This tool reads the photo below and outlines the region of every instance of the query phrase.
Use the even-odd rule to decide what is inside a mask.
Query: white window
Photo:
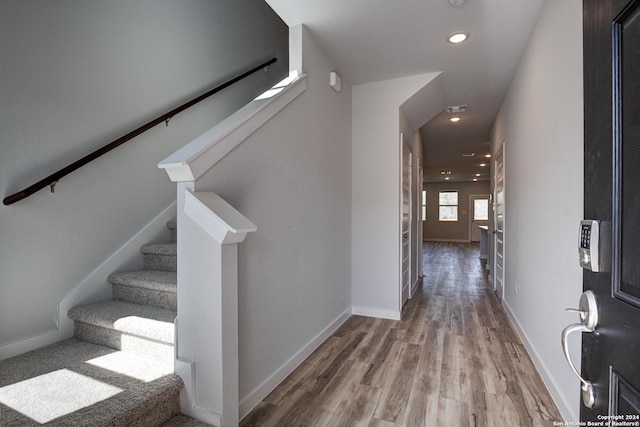
[[[422,213],[422,221],[426,221],[427,216],[426,201],[426,190],[423,190],[422,193],[422,201],[421,205]]]
[[[474,199],[474,221],[484,221],[489,219],[489,199]]]
[[[439,221],[458,221],[458,191],[439,191]]]

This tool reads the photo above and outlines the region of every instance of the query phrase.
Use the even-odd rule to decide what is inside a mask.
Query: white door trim
[[[504,281],[506,265],[506,258],[505,249],[506,245],[505,236],[506,217],[505,196],[506,183],[505,172],[505,142],[503,142],[494,160],[494,204],[493,227],[493,269],[492,273],[494,290],[502,300],[505,296],[505,286]],[[501,236],[498,235],[497,218],[498,208],[499,201],[497,197],[498,193],[497,189],[498,185],[498,164],[501,163],[501,168],[500,172],[502,183],[501,187],[502,193],[501,204],[502,202],[502,231]],[[498,240],[500,236],[502,238],[500,260],[498,257]],[[498,269],[498,264],[501,260],[501,269]]]
[[[412,153],[410,145],[406,141],[403,132],[400,135],[400,204],[399,208],[400,214],[399,252],[400,252],[400,284],[399,288],[400,296],[400,311],[408,298],[411,290],[412,262],[412,191],[413,187],[412,182]],[[407,212],[408,216],[407,229],[403,229],[403,218],[405,214],[404,187],[404,174],[408,172],[408,183],[409,187],[407,203],[408,202]],[[404,162],[405,148],[409,154],[408,158],[409,162],[407,171],[405,171]],[[408,254],[405,254],[403,250],[405,244],[408,245]]]

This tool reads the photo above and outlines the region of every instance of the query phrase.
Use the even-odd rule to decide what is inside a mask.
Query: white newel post
[[[257,227],[216,194],[209,192],[194,192],[192,183],[178,183],[178,205],[177,214],[178,236],[178,315],[176,327],[176,373],[186,382],[181,397],[182,412],[217,426],[237,426],[239,422],[238,368],[238,301],[237,278],[237,244],[243,241],[247,233],[256,230]]]

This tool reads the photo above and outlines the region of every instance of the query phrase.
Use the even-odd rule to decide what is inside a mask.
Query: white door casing
[[[400,136],[400,142],[402,154],[401,175],[401,231],[400,235],[401,273],[401,308],[405,303],[409,296],[411,285],[411,246],[412,238],[411,234],[412,182],[412,153],[402,134]]]
[[[493,229],[494,237],[494,258],[493,256],[494,264],[493,274],[494,284],[494,289],[500,298],[502,299],[504,295],[504,277],[505,255],[504,247],[505,243],[504,238],[505,212],[505,203],[504,191],[505,187],[504,174],[504,142],[496,157],[495,162],[494,215],[494,225]]]

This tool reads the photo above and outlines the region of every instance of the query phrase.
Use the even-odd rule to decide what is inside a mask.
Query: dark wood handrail
[[[23,190],[4,198],[3,205],[9,205],[19,201],[31,195],[44,188],[49,186],[53,188],[58,181],[63,177],[85,165],[130,140],[148,130],[163,122],[167,123],[173,117],[188,108],[233,84],[262,69],[276,62],[277,58],[272,59],[241,74],[225,82],[220,85],[164,114],[142,126],[85,156]]]

